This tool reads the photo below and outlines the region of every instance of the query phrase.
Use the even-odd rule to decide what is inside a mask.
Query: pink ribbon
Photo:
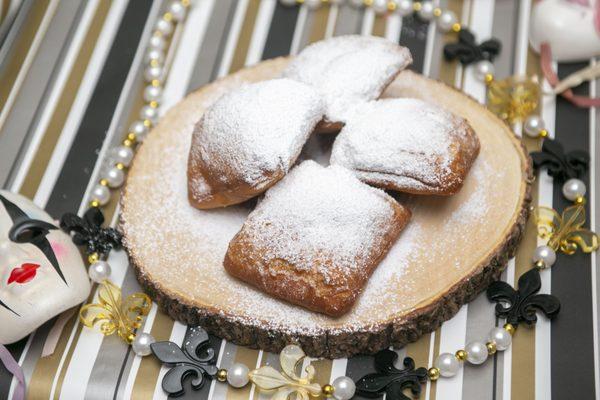
[[[560,80],[552,68],[552,56],[550,47],[548,43],[542,43],[540,51],[540,59],[542,71],[546,79],[550,84],[553,87],[557,85]],[[592,98],[584,96],[575,95],[571,89],[566,89],[561,95],[576,106],[586,108],[600,106],[600,98]]]
[[[0,361],[4,366],[17,380],[17,385],[14,391],[12,400],[25,400],[25,379],[24,374],[18,362],[14,359],[12,355],[4,345],[0,345]]]

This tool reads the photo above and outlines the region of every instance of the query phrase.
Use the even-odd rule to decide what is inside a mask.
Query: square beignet
[[[222,96],[206,110],[194,129],[188,162],[188,197],[193,206],[202,209],[222,207],[243,202],[262,193],[285,176],[298,157],[302,148],[316,125],[323,118],[324,104],[319,94],[309,85],[288,79],[274,79],[241,86]]]
[[[367,103],[350,117],[336,139],[332,149],[331,164],[341,165],[355,172],[359,179],[376,187],[415,194],[453,195],[459,191],[472,165],[479,154],[480,144],[476,134],[466,120],[432,104],[417,99],[405,98],[393,98]]]
[[[385,89],[402,70],[412,63],[412,57],[409,49],[384,38],[372,36],[348,35],[332,38],[314,43],[306,47],[292,60],[284,71],[283,76],[303,82],[314,87],[324,96],[326,104],[325,119],[318,125],[317,130],[323,132],[337,132],[355,107],[359,107],[362,102],[378,99]]]
[[[313,161],[305,161],[294,169],[279,183],[267,191],[264,198],[250,215],[240,230],[231,241],[224,260],[224,267],[232,275],[276,297],[312,310],[335,317],[340,316],[349,311],[372,273],[391,247],[410,218],[410,211],[384,192],[360,182],[349,170],[338,166],[323,167]]]

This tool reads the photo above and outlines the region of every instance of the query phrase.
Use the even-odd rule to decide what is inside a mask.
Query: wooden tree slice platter
[[[461,305],[471,300],[499,275],[516,248],[526,221],[530,199],[530,161],[519,140],[505,124],[473,99],[452,88],[409,71],[402,72],[386,91],[385,97],[416,97],[438,104],[468,119],[481,140],[481,152],[460,193],[452,197],[398,196],[413,212],[413,218],[388,255],[379,266],[351,312],[336,320],[272,298],[229,276],[221,266],[229,241],[240,228],[253,204],[206,211],[195,210],[188,204],[186,184],[186,165],[193,126],[208,105],[225,92],[243,83],[276,77],[288,61],[281,57],[238,72],[201,88],[173,107],[148,136],[135,157],[122,198],[121,226],[131,262],[143,287],[171,317],[189,325],[200,325],[211,333],[240,345],[276,352],[291,342],[299,343],[309,355],[333,358],[362,353],[371,353],[390,346],[401,346],[433,330],[456,313]],[[326,163],[333,135],[314,135],[301,156]]]

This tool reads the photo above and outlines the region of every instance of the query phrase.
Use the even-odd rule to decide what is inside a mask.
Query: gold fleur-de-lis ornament
[[[541,238],[547,240],[547,246],[555,251],[559,250],[568,255],[574,254],[579,249],[585,253],[590,253],[599,248],[598,236],[593,232],[583,227],[586,221],[586,216],[584,207],[581,203],[565,208],[561,216],[554,209],[546,207],[540,207],[536,208],[534,214],[537,226],[538,234]]]
[[[136,337],[136,330],[140,328],[143,317],[149,313],[152,303],[150,298],[146,295],[142,293],[135,293],[123,299],[120,288],[108,280],[104,280],[100,284],[98,291],[98,303],[85,304],[80,310],[79,317],[82,324],[90,328],[94,328],[98,323],[101,332],[105,335],[111,335],[115,332],[130,345]]]

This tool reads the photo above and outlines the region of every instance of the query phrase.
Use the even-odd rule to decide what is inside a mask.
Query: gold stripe
[[[35,2],[28,14],[22,26],[22,31],[13,46],[14,50],[12,57],[9,60],[4,70],[0,75],[0,82],[3,82],[0,86],[0,110],[3,109],[10,94],[14,86],[17,77],[21,69],[40,26],[42,20],[47,12],[50,0],[40,0]]]
[[[112,1],[99,1],[97,9],[85,38],[82,44],[76,59],[61,95],[57,102],[56,106],[45,133],[34,156],[20,191],[25,196],[29,198],[34,197],[53,153],[82,81],[87,67],[111,5]]]
[[[387,17],[379,15],[374,18],[375,19],[372,31],[372,35],[375,36],[383,37],[385,36],[386,26]]]
[[[2,24],[8,13],[9,7],[11,0],[3,0],[2,3],[2,5],[0,13],[0,24]]]
[[[247,366],[252,369],[256,366],[258,359],[259,352],[256,350],[238,346],[236,352],[234,362],[237,363],[241,363]],[[246,385],[245,387],[237,389],[230,386],[227,387],[226,398],[228,400],[248,400],[250,396],[252,385]]]
[[[326,384],[331,383],[331,376],[333,361],[328,359],[321,359],[315,360],[311,363],[315,368],[315,372],[316,382],[322,386]]]
[[[260,2],[259,0],[250,0],[246,10],[244,21],[241,30],[239,34],[238,41],[230,69],[230,73],[237,71],[244,67],[247,54],[255,24]]]
[[[310,44],[322,40],[325,36],[326,29],[330,11],[330,7],[322,7],[313,12],[313,18],[311,30],[308,40],[308,44]]]

